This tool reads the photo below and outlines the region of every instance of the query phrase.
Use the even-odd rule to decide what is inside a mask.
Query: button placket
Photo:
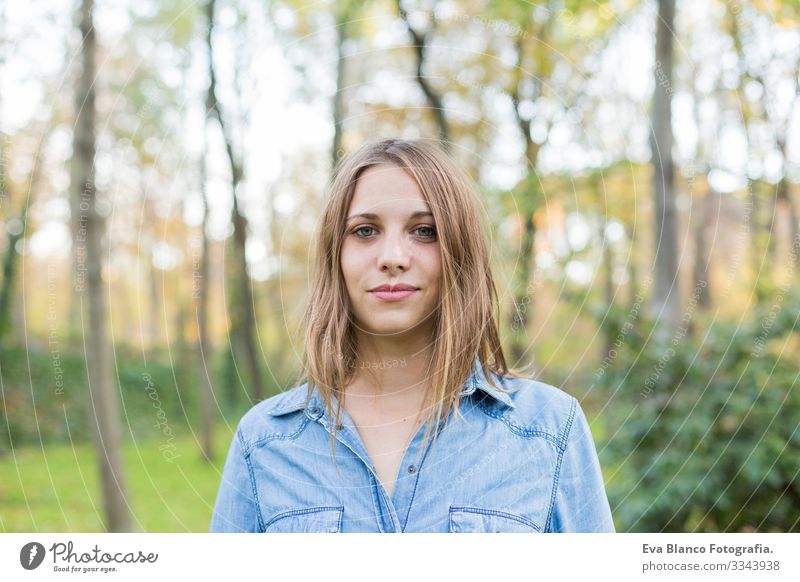
[[[393,503],[398,515],[403,515],[402,528],[398,531],[403,531],[407,522],[420,474],[420,470],[423,459],[421,452],[426,423],[422,424],[408,446],[400,467],[392,498]],[[427,442],[428,449],[431,443]]]
[[[424,442],[426,448],[422,448],[424,435],[427,424],[425,423],[419,428],[408,447],[400,471],[400,475],[394,491],[394,503],[399,515],[403,515],[402,527],[401,531],[405,531],[414,500],[420,477],[421,467],[430,452],[433,443],[434,431],[430,434],[428,440]],[[441,431],[445,426],[445,421],[442,417],[435,432],[441,440]],[[405,475],[402,468],[405,467]]]
[[[346,409],[342,408],[340,418],[342,422],[338,425],[341,429],[336,432],[336,438],[358,457],[370,475],[370,479],[373,489],[373,498],[376,504],[376,518],[381,524],[382,532],[401,532],[400,522],[393,503],[381,484],[376,471],[371,463],[370,458]],[[312,404],[312,408],[308,412],[309,416],[324,426],[329,434],[333,434],[333,421],[327,416],[327,412]],[[333,409],[336,410],[336,403],[334,396]]]

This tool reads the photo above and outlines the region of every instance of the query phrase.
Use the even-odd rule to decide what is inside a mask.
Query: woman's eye
[[[435,227],[424,225],[416,228],[412,231],[419,236],[426,239],[435,239],[437,235]],[[373,226],[365,225],[352,230],[353,234],[360,238],[368,238],[372,236],[376,233],[376,229]]]
[[[431,226],[419,226],[416,230],[421,237],[426,238],[436,238],[436,229]]]
[[[353,233],[362,238],[370,236],[372,230],[374,232],[374,228],[370,226],[361,226],[353,231]],[[371,232],[364,233],[365,230]]]

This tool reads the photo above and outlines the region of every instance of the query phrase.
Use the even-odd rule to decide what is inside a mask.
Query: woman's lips
[[[381,300],[390,302],[395,301],[399,301],[404,299],[408,297],[417,291],[416,289],[412,289],[408,290],[388,291],[372,291],[371,293]]]

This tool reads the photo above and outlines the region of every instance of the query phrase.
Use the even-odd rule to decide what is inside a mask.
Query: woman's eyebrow
[[[372,220],[377,220],[381,217],[373,213],[359,213],[350,216],[346,218],[348,222],[353,219],[361,217]],[[419,210],[421,211],[416,211],[409,216],[409,220],[418,218],[423,217],[433,217],[433,215],[430,211],[426,210]]]

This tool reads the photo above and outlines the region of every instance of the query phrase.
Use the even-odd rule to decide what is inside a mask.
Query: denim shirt
[[[579,402],[559,389],[530,379],[494,377],[501,386],[516,390],[512,395],[501,392],[489,385],[477,361],[462,389],[459,410],[461,418],[452,413],[447,423],[441,422],[436,442],[424,441],[424,423],[407,447],[391,497],[382,485],[350,415],[342,407],[334,465],[330,441],[331,424],[321,394],[315,389],[307,403],[307,383],[256,404],[241,420],[229,449],[209,531],[215,532],[615,532],[593,439]]]

